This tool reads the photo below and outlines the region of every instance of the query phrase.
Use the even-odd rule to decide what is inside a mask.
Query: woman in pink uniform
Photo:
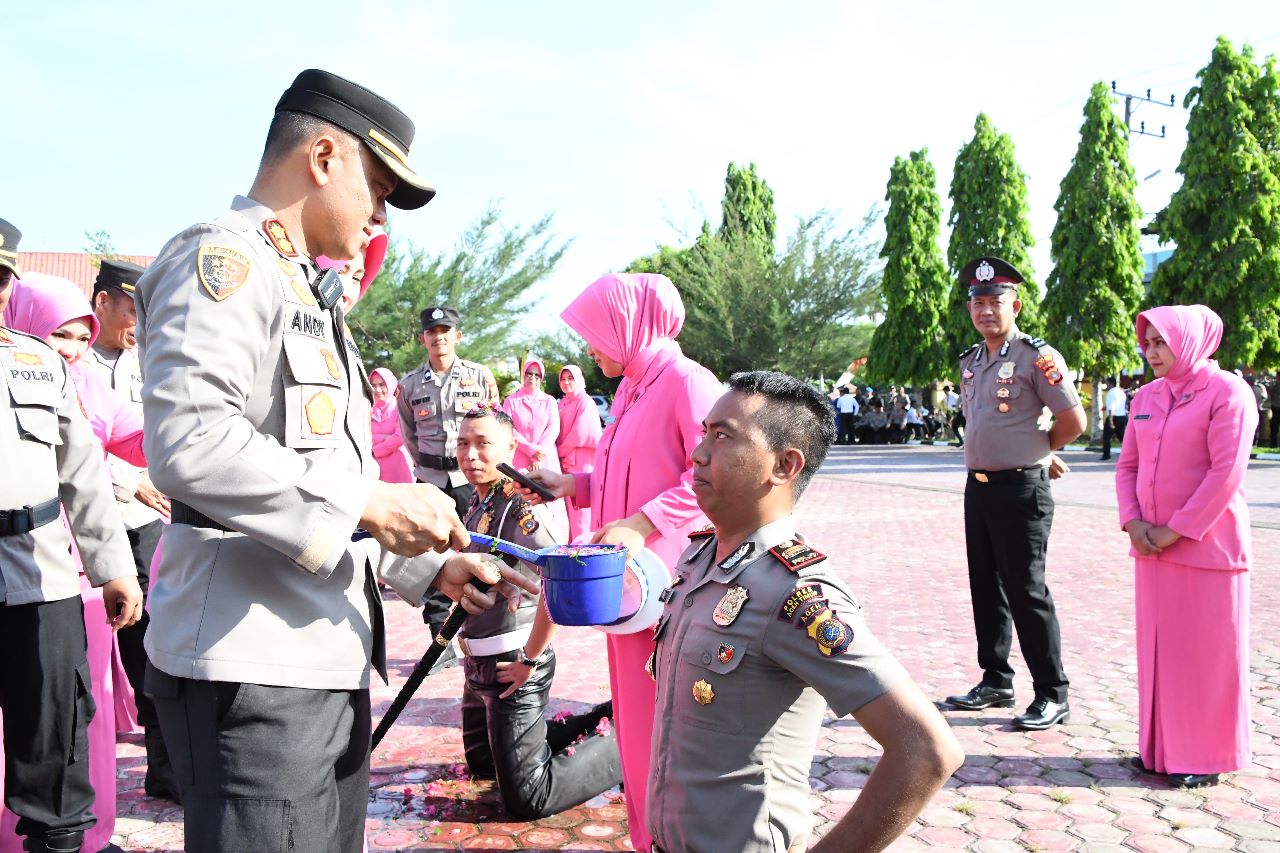
[[[594,402],[586,392],[584,376],[578,365],[566,365],[560,372],[559,384],[564,395],[559,402],[560,434],[555,443],[562,471],[566,473],[590,473],[593,469],[596,450],[602,431],[600,419]],[[588,507],[578,505],[574,497],[565,500],[568,517],[570,542],[574,540],[590,529],[590,511]]]
[[[1222,319],[1207,306],[1163,306],[1140,313],[1136,326],[1139,343],[1157,379],[1135,395],[1115,477],[1121,525],[1131,538],[1135,567],[1139,692],[1139,770],[1167,775],[1174,784],[1192,787],[1216,784],[1220,774],[1249,766],[1249,568],[1252,560],[1248,510],[1242,488],[1259,411],[1249,385],[1210,358],[1222,339]]]
[[[528,356],[523,367],[521,386],[506,398],[500,408],[510,416],[513,422],[517,444],[513,466],[522,470],[537,467],[560,471],[559,458],[556,451],[556,443],[561,427],[556,400],[541,389],[545,368],[541,360],[534,356]]]
[[[404,445],[396,408],[396,396],[398,382],[393,372],[386,368],[377,368],[369,375],[374,398],[371,413],[372,449],[380,470],[380,480],[390,483],[414,483],[410,458]]]
[[[6,326],[46,340],[66,361],[83,410],[105,451],[140,467],[147,465],[142,449],[142,419],[133,406],[80,361],[98,334],[99,323],[84,293],[71,281],[46,274],[28,273],[13,283],[13,292],[4,314]],[[116,816],[116,718],[120,713],[136,718],[131,689],[122,667],[114,633],[102,618],[102,596],[81,573],[81,585],[93,697],[98,709],[88,728],[90,777],[95,793],[93,811],[98,823],[84,834],[84,851],[119,849],[109,846]],[[6,809],[0,819],[0,853],[20,853],[22,846],[15,832],[17,817]]]
[[[541,472],[541,477],[559,497],[574,497],[578,506],[590,506],[594,542],[624,544],[630,551],[648,547],[672,570],[694,531],[707,523],[693,494],[691,452],[702,439],[702,421],[721,392],[721,384],[710,371],[684,356],[676,340],[686,317],[682,300],[669,278],[654,274],[609,274],[594,282],[561,313],[562,318],[587,341],[589,353],[607,377],[623,376],[610,412],[617,419],[604,430],[597,449],[594,471],[569,475]],[[630,836],[636,850],[651,849],[644,808],[656,692],[655,684],[644,667],[653,648],[651,632],[607,635],[610,677],[626,795]]]

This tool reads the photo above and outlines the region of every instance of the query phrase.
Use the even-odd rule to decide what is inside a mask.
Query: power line
[[[1128,132],[1132,135],[1150,136],[1162,139],[1166,138],[1166,125],[1161,125],[1159,134],[1145,130],[1145,121],[1140,122],[1139,129],[1134,129],[1130,124],[1135,102],[1139,104],[1148,103],[1170,108],[1175,106],[1175,95],[1170,95],[1167,102],[1151,98],[1151,88],[1146,89],[1145,95],[1126,93],[1118,91],[1116,82],[1112,80],[1111,87],[1113,97],[1124,98],[1124,124]]]

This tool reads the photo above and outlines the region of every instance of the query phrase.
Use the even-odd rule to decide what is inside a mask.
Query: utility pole
[[[1111,89],[1113,96],[1124,99],[1124,125],[1130,134],[1162,138],[1166,138],[1166,126],[1162,124],[1159,133],[1145,131],[1145,121],[1140,122],[1139,128],[1135,130],[1130,124],[1132,114],[1135,110],[1134,102],[1155,104],[1160,106],[1172,108],[1175,104],[1175,96],[1171,94],[1166,104],[1163,100],[1156,100],[1151,97],[1151,89],[1147,89],[1144,95],[1119,92],[1115,81],[1111,81]]]

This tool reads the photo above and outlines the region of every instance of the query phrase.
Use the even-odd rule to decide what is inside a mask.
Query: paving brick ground
[[[934,848],[980,851],[1183,851],[1195,849],[1280,850],[1280,462],[1253,463],[1247,484],[1255,523],[1253,596],[1253,766],[1212,789],[1182,791],[1121,766],[1136,744],[1136,695],[1131,572],[1125,537],[1115,526],[1112,465],[1098,462],[1096,454],[1072,453],[1073,474],[1054,486],[1059,501],[1049,559],[1049,577],[1062,623],[1073,714],[1071,723],[1043,733],[1018,733],[1008,722],[1019,709],[947,714],[969,757],[895,850]],[[931,696],[959,692],[977,680],[963,551],[961,454],[953,448],[913,447],[838,448],[800,505],[800,527],[858,592],[874,628]],[[472,783],[463,771],[458,708],[461,674],[455,668],[429,680],[375,757],[367,826],[370,850],[423,851],[489,849],[628,850],[624,808],[616,792],[548,820],[518,824],[504,814],[490,783]],[[878,757],[876,746],[852,719],[827,719],[812,767],[813,804],[821,833],[855,801]],[[119,745],[121,815],[116,842],[129,851],[182,850],[181,809],[142,796],[143,750],[138,739]],[[582,710],[607,696],[602,638],[588,629],[569,629],[556,641],[560,657],[553,710]],[[393,684],[374,689],[375,715],[385,707],[421,652],[425,635],[417,614],[398,602],[388,602]],[[1020,704],[1032,694],[1018,658]]]

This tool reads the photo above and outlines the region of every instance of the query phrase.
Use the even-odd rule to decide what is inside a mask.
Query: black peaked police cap
[[[144,271],[143,267],[129,262],[113,259],[103,259],[93,288],[94,295],[103,291],[114,288],[131,295],[135,292],[135,286]]]
[[[275,112],[290,111],[312,115],[351,133],[363,142],[397,177],[397,185],[386,201],[395,208],[407,210],[422,207],[434,197],[436,190],[409,166],[408,157],[415,133],[414,124],[405,113],[385,99],[364,87],[333,74],[317,69],[308,69],[299,74],[277,103]]]
[[[988,256],[978,258],[968,263],[961,271],[960,282],[968,287],[969,297],[997,295],[1009,290],[1016,291],[1019,284],[1024,282],[1024,277],[1013,265],[998,257]]]

